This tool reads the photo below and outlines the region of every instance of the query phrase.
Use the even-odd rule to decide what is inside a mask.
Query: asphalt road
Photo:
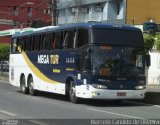
[[[71,103],[63,96],[49,93],[39,92],[37,96],[35,96],[25,95],[21,93],[19,88],[13,86],[8,83],[3,83],[5,82],[0,81],[0,120],[1,118],[0,124],[4,124],[7,122],[16,123],[24,125],[32,124],[35,125],[62,125],[62,123],[66,125],[81,125],[90,124],[96,121],[92,121],[90,120],[99,119],[138,119],[142,120],[147,119],[160,119],[160,106],[156,105],[150,105],[136,102],[128,101],[124,101],[123,103],[119,104],[114,104],[113,102],[104,100],[82,100],[80,104],[73,104]],[[15,120],[6,121],[6,119],[13,119]]]

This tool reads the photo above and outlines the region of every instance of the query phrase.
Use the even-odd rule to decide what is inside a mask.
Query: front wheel
[[[34,78],[30,77],[28,83],[29,91],[30,95],[34,96],[35,94],[36,96],[36,90],[34,90],[34,84],[33,79]]]
[[[78,98],[76,96],[76,89],[74,81],[72,81],[70,82],[69,91],[69,98],[72,103],[78,103]]]

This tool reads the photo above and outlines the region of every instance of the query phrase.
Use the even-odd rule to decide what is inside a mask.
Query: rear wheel
[[[25,82],[25,78],[26,77],[22,76],[20,82],[21,91],[23,94],[27,94],[28,92],[28,88],[26,86]]]
[[[36,96],[36,90],[34,90],[34,84],[33,79],[34,78],[30,77],[28,83],[29,91],[30,95],[34,96],[35,94]]]
[[[72,103],[78,103],[79,100],[76,96],[76,91],[75,82],[74,81],[70,81],[69,88],[69,98]]]

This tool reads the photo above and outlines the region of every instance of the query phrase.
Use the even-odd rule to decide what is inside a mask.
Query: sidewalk
[[[157,92],[158,93],[159,92],[160,94],[160,85],[147,85],[147,92]]]
[[[9,79],[8,72],[3,72],[3,75],[2,72],[0,72],[0,80],[5,81],[7,81],[8,83]]]

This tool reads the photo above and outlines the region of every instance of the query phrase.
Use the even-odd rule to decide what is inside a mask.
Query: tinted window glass
[[[78,48],[87,44],[88,44],[88,30],[86,29],[78,29],[78,34],[77,43],[76,47]]]
[[[34,50],[39,50],[40,48],[40,35],[35,35],[34,37],[33,35],[34,48]]]
[[[51,48],[51,34],[49,33],[45,34],[44,33],[43,40],[43,45],[45,50],[50,50]]]
[[[61,32],[56,32],[55,35],[54,43],[55,45],[53,46],[57,49],[62,49],[62,45],[63,33]]]
[[[31,36],[27,36],[26,39],[26,43],[25,47],[26,51],[31,51],[31,47],[32,37]]]
[[[93,31],[94,43],[98,43],[113,44],[123,44],[136,45],[140,45],[142,46],[144,42],[143,41],[143,37],[141,31],[135,31],[127,30],[111,29],[93,29]]]
[[[66,30],[65,35],[63,46],[65,48],[73,48],[74,43],[76,35],[76,31],[74,30],[69,30],[71,31],[67,31]]]

